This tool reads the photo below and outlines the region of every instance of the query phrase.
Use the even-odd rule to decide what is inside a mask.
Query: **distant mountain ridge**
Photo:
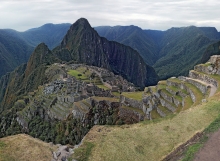
[[[100,37],[96,31],[92,28],[86,19],[81,18],[72,25],[61,43],[61,45],[55,49],[54,48],[54,52],[58,58],[67,60],[66,58],[69,57],[70,59],[80,63],[86,63],[86,64],[105,68],[113,71],[113,72],[123,76],[124,78],[138,86],[143,87],[147,85],[152,85],[157,82],[158,78],[153,68],[146,64],[141,57],[138,52],[130,47],[112,41],[108,41],[107,39]],[[63,56],[65,52],[65,58]],[[136,73],[136,75],[133,74]]]
[[[187,75],[188,71],[193,68],[193,66],[199,63],[205,49],[211,44],[219,40],[220,40],[220,33],[213,27],[197,27],[193,26],[177,28],[174,27],[165,31],[149,30],[142,30],[141,28],[131,25],[133,26],[113,26],[115,27],[106,26],[94,27],[101,36],[105,37],[109,40],[116,41],[123,44],[130,46],[139,52],[142,57],[146,63],[153,66],[161,79],[165,79],[172,76]]]
[[[145,63],[137,51],[136,51],[130,47],[99,37],[97,33],[90,25],[86,19],[82,18],[74,23],[70,28],[67,33],[64,37],[60,45],[51,51],[45,43],[42,43],[37,46],[26,64],[22,65],[17,68],[12,72],[4,76],[0,80],[0,100],[2,107],[10,107],[19,95],[29,92],[36,88],[40,85],[47,82],[47,75],[45,75],[45,71],[47,68],[47,66],[57,62],[82,63],[86,64],[105,68],[112,71],[117,74],[122,76],[129,81],[142,88],[149,85],[155,85],[158,81],[158,77],[153,68]]]
[[[69,28],[71,24],[65,23],[67,24],[46,24],[38,28],[34,28],[23,32],[19,32],[15,30],[9,29],[1,29],[0,32],[0,66],[1,70],[0,73],[0,77],[8,72],[12,71],[18,66],[23,63],[26,63],[34,49],[37,45],[43,42],[47,44],[50,49],[52,49],[57,46],[59,44]]]

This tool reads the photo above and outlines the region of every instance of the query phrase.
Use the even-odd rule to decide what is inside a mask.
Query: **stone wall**
[[[189,88],[183,83],[174,82],[167,80],[167,85],[171,86],[175,86],[181,88],[179,89],[184,89],[185,90],[189,93],[192,100],[194,103],[196,100],[196,99],[195,95],[191,89]]]
[[[206,75],[205,75],[192,71],[189,72],[189,77],[192,78],[201,80],[209,84],[211,84],[216,87],[218,87],[218,84],[216,80]]]
[[[165,107],[172,112],[175,112],[176,110],[176,108],[171,105],[167,102],[161,98],[159,99],[162,106]]]
[[[174,97],[173,98],[172,96],[173,102],[176,106],[177,108],[180,104],[182,107],[182,102],[181,102],[177,99]]]
[[[159,94],[166,100],[171,103],[173,103],[173,99],[172,96],[170,96],[165,92],[163,90],[159,90]]]
[[[208,93],[207,92],[207,86],[204,84],[193,79],[187,78],[186,81],[187,82],[194,85],[195,86],[204,94]]]
[[[173,95],[177,95],[175,94],[178,92],[174,91],[168,87],[166,87],[166,90]]]
[[[125,122],[129,124],[132,123],[137,123],[144,120],[145,116],[145,115],[133,110],[120,107],[119,110],[119,117]]]
[[[166,114],[162,112],[159,108],[156,108],[156,109],[158,113],[161,117],[165,117],[166,115]]]
[[[133,107],[134,108],[141,109],[142,111],[143,107],[143,102],[142,101],[138,101],[130,98],[128,98],[122,95],[120,97],[120,101],[121,103],[126,105],[127,106]]]

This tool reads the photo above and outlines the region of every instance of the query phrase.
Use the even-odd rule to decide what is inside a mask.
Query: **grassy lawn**
[[[97,85],[98,87],[104,89],[105,90],[109,90],[109,88],[104,85]]]
[[[123,92],[122,95],[128,98],[131,98],[139,101],[142,100],[143,92],[144,91],[139,91],[141,92]]]
[[[146,160],[146,156],[148,161],[160,160],[172,151],[181,144],[185,142],[193,136],[196,132],[201,131],[211,123],[217,117],[220,112],[220,104],[219,100],[211,100],[207,103],[204,103],[193,108],[189,110],[183,111],[173,117],[166,117],[162,119],[151,121],[146,121],[136,124],[132,125],[116,126],[94,126],[87,136],[86,135],[85,141],[93,144],[94,146],[91,151],[91,154],[89,160],[94,161],[119,161],[123,160],[132,161]],[[98,129],[102,129],[101,131]]]
[[[77,70],[69,70],[68,74],[75,77],[77,79],[88,80],[89,79],[88,76]],[[79,76],[80,75],[82,76]]]
[[[113,95],[117,97],[120,97],[120,93],[118,92],[112,92]]]
[[[24,134],[18,134],[20,135],[9,136],[4,138],[0,138],[0,161],[32,161],[34,160],[47,161],[52,159],[52,151],[56,151],[57,147],[53,145],[53,146],[38,139],[36,139]]]

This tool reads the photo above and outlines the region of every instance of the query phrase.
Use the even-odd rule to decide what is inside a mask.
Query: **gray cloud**
[[[178,27],[194,25],[197,26],[213,26],[220,30],[220,16],[219,18],[220,9],[219,11],[220,1],[214,0],[166,0],[119,0],[115,1],[109,0],[104,1],[100,0],[48,0],[0,0],[0,21],[1,19],[0,28],[10,28],[22,31],[31,28],[40,26],[46,23],[67,23],[65,22],[74,23],[79,18],[83,17],[87,18],[92,26],[96,26],[107,25],[111,26],[118,25],[136,25],[144,29],[154,29],[165,30],[171,27]]]

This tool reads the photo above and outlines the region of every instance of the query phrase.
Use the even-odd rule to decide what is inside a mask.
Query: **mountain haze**
[[[193,66],[200,62],[200,59],[203,57],[204,51],[209,45],[215,42],[220,39],[220,35],[216,28],[212,27],[197,27],[193,26],[177,28],[172,28],[165,31],[149,30],[143,30],[136,26],[116,26],[112,27],[106,26],[101,26],[95,28],[100,35],[107,38],[109,40],[113,40],[126,45],[130,46],[139,52],[145,62],[151,65],[155,68],[156,73],[159,75],[160,79],[165,79],[172,76],[187,75],[188,71],[193,68]]]
[[[9,29],[1,29],[0,32],[0,66],[1,70],[0,73],[0,77],[8,72],[12,71],[18,66],[23,63],[26,63],[34,49],[37,45],[43,42],[48,45],[50,49],[52,49],[57,46],[59,45],[70,26],[71,24],[65,23],[67,24],[46,24],[38,28],[34,28],[23,32],[19,32],[15,30]]]

